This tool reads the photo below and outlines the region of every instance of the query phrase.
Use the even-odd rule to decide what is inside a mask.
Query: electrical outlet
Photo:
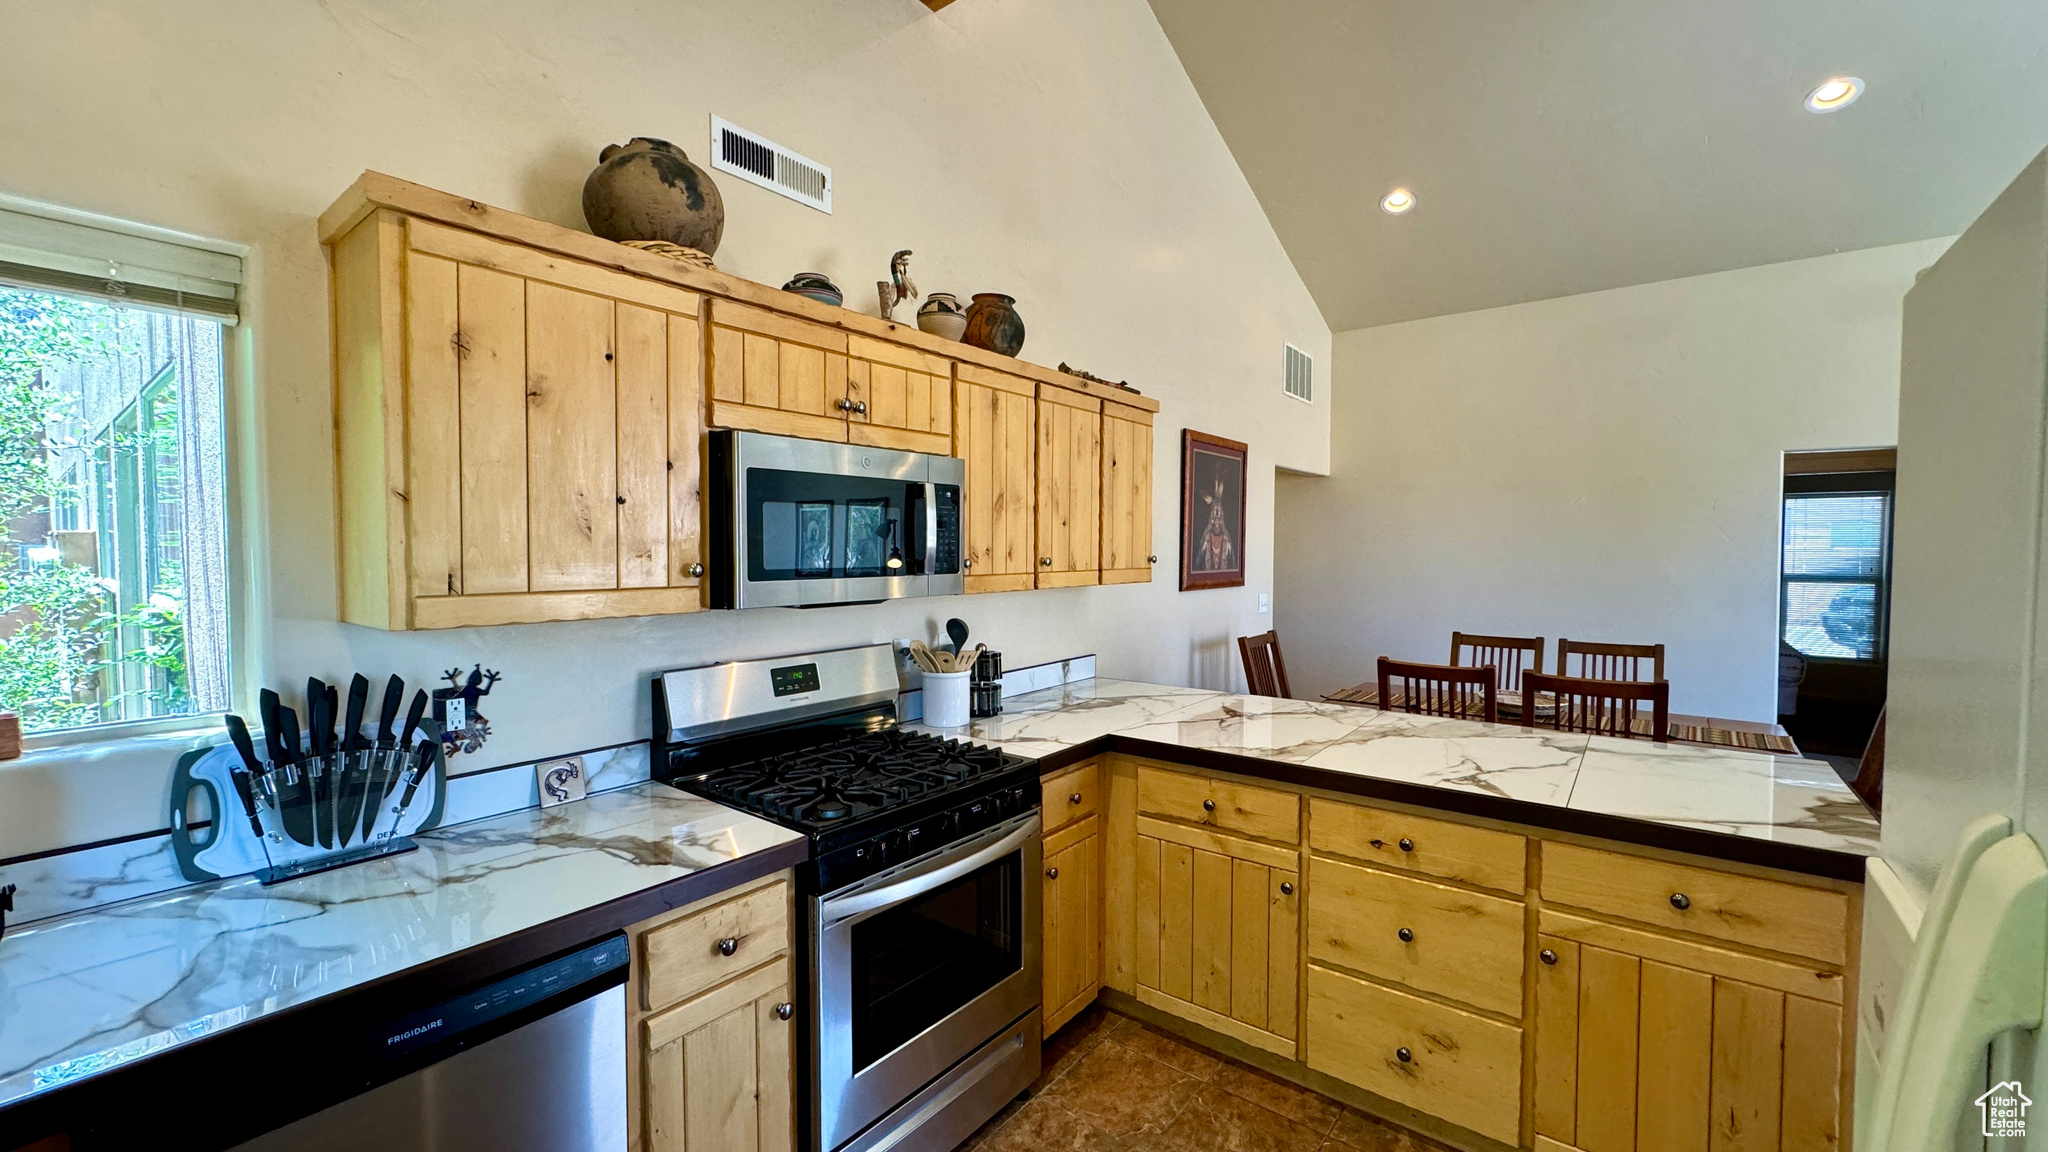
[[[1268,612],[1270,607],[1270,599],[1268,593],[1260,593],[1258,597],[1258,609],[1259,613],[1264,614]]]

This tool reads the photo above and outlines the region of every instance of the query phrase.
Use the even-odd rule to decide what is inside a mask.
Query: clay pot
[[[826,275],[816,272],[800,272],[783,285],[782,289],[835,307],[843,305],[843,293]]]
[[[969,345],[1013,357],[1023,348],[1026,327],[1014,307],[1014,298],[998,293],[976,293],[967,314],[963,341]]]
[[[600,162],[586,180],[582,195],[582,208],[593,234],[616,241],[665,241],[714,255],[720,241],[724,220],[722,197],[709,174],[689,160],[681,149],[664,140],[636,136],[626,145],[609,145],[600,153]]]
[[[917,313],[917,325],[923,331],[950,340],[959,341],[967,326],[967,310],[953,293],[935,292],[930,294]]]

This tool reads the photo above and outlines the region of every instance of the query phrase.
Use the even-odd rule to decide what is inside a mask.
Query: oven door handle
[[[855,892],[821,902],[821,927],[828,928],[855,916],[903,902],[952,882],[1017,849],[1039,834],[1042,825],[1035,811],[1027,821],[1005,836],[963,858],[934,866],[871,890]]]

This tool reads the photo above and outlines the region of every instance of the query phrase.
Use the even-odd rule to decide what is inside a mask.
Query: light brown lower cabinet
[[[1584,1152],[1811,1152],[1840,1148],[1844,1107],[1842,981],[1807,968],[1676,938],[1545,912],[1536,968],[1534,1117],[1536,1134]]]
[[[1103,984],[1152,1008],[1495,1141],[1539,1152],[1839,1152],[1852,1091],[1853,1020],[1846,1016],[1861,890],[1848,883],[1573,839],[1541,830],[1313,795],[1303,842],[1291,846],[1289,807],[1302,793],[1269,783],[1113,755],[1102,759]]]
[[[790,885],[786,874],[741,886],[631,928],[635,972],[629,992],[630,1144],[643,1152],[794,1152],[795,1016],[789,930]]]
[[[1047,1036],[1093,1001],[1101,985],[1101,839],[1098,817],[1092,814],[1046,835],[1043,853],[1042,913],[1043,931],[1042,951],[1043,1027]]]

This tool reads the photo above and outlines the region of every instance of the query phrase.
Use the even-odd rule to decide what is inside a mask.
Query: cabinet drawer
[[[1570,905],[1663,928],[1693,932],[1757,948],[1808,956],[1838,964],[1845,960],[1849,898],[1843,893],[1560,843],[1544,843],[1541,889],[1544,902]]]
[[[1492,1138],[1514,1145],[1519,1136],[1522,1030],[1312,965],[1308,966],[1307,1064],[1312,1068]]]
[[[664,1008],[748,970],[788,950],[788,887],[779,881],[656,928],[642,936],[643,1006],[650,1011]],[[732,942],[730,953],[724,949],[727,942]]]
[[[1315,798],[1310,801],[1310,843],[1313,850],[1368,860],[1380,865],[1487,888],[1518,893],[1524,892],[1526,841],[1521,835],[1426,818],[1401,812]]]
[[[1099,804],[1100,772],[1099,762],[1090,762],[1061,772],[1042,781],[1041,817],[1044,830],[1048,834],[1097,811]]]
[[[1367,973],[1513,1017],[1521,1016],[1524,966],[1524,907],[1522,903],[1320,858],[1311,858],[1308,913],[1310,958]]]
[[[1141,812],[1192,822],[1273,841],[1296,844],[1299,837],[1299,795],[1143,766],[1138,769],[1138,808]]]

